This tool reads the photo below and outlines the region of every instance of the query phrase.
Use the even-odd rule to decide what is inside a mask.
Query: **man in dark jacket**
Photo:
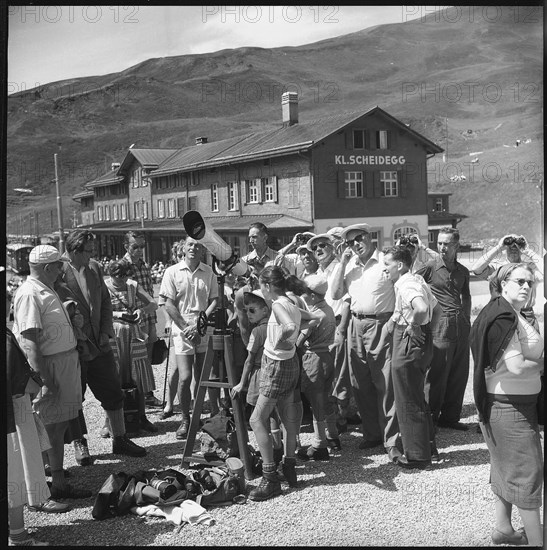
[[[85,393],[87,384],[105,409],[113,436],[113,453],[139,457],[146,455],[146,450],[132,442],[126,435],[123,408],[124,396],[113,352],[109,341],[114,335],[112,321],[112,307],[109,293],[103,279],[99,263],[91,258],[95,252],[95,235],[87,230],[77,229],[69,234],[65,243],[67,260],[55,288],[62,299],[76,301],[84,322],[82,329],[87,338],[83,351],[80,356],[82,379],[82,397]],[[92,463],[86,439],[82,439],[74,442],[76,461],[81,465],[88,465]],[[83,433],[88,433],[82,412],[79,417]]]

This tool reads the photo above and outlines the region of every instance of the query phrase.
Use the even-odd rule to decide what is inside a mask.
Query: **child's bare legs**
[[[274,398],[268,398],[260,394],[250,419],[250,424],[255,436],[262,458],[264,464],[274,463],[272,439],[270,437],[270,417],[276,406],[278,400]]]
[[[299,433],[302,417],[303,409],[301,400],[294,395],[298,392],[291,392],[291,394],[283,398],[277,399],[277,409],[282,422],[284,438],[284,445],[285,451],[284,456],[287,458],[295,458],[297,443],[297,437]]]

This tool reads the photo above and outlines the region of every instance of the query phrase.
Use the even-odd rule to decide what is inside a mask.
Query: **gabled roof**
[[[394,124],[411,134],[425,146],[427,153],[441,153],[443,149],[386,112],[377,106],[361,111],[345,112],[284,127],[279,125],[272,129],[209,143],[186,147],[179,150],[152,172],[151,177],[153,178],[186,171],[283,155],[310,149],[316,144],[330,135],[341,130],[354,121],[363,116],[377,113],[387,118]]]
[[[141,164],[143,168],[151,169],[155,169],[163,162],[173,154],[177,152],[177,149],[141,148],[143,149],[130,148],[127,152],[120,166],[117,171],[120,174],[131,165],[134,158]]]
[[[78,200],[83,198],[92,197],[94,196],[94,193],[92,189],[85,189],[73,195],[72,199],[74,200]]]
[[[91,181],[86,183],[85,186],[86,188],[91,189],[97,187],[114,184],[123,181],[123,176],[118,176],[117,174],[118,170],[116,169],[108,172]]]

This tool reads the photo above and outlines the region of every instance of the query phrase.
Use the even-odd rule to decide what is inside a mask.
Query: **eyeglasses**
[[[328,244],[330,243],[322,242],[321,242],[311,247],[312,251],[316,251],[319,248],[323,249],[330,245]]]
[[[512,281],[517,283],[520,286],[518,287],[523,287],[525,283],[526,284],[527,284],[529,288],[532,288],[534,284],[534,281],[520,278],[521,279],[507,279],[508,281]]]
[[[358,235],[353,239],[346,240],[346,244],[350,247],[352,247],[357,243],[363,242],[368,236],[369,235],[365,233],[363,234]]]

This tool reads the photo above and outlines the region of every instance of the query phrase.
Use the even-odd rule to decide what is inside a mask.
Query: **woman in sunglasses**
[[[474,360],[474,396],[479,415],[480,426],[491,457],[491,489],[495,496],[495,526],[492,532],[492,539],[495,544],[505,544],[542,546],[542,533],[540,521],[540,507],[542,502],[543,463],[536,404],[540,387],[540,374],[543,369],[543,338],[521,314],[521,310],[527,301],[534,285],[534,275],[528,264],[520,263],[501,266],[495,274],[495,283],[500,294],[492,299],[479,314],[471,330],[471,349]],[[518,508],[526,532],[515,531],[511,523],[511,516],[513,504]]]

